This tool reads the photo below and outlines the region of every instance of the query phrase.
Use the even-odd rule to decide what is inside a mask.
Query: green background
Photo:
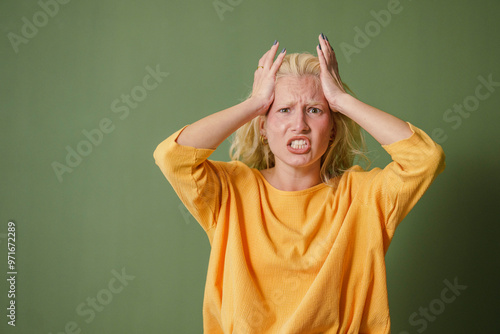
[[[202,117],[240,102],[249,93],[257,61],[276,39],[290,52],[314,52],[319,32],[325,33],[336,49],[342,76],[361,100],[415,124],[430,134],[441,127],[439,138],[446,153],[447,168],[401,225],[386,256],[392,333],[491,333],[498,327],[499,221],[496,210],[499,204],[500,166],[498,134],[500,87],[480,90],[490,94],[468,113],[445,112],[455,104],[473,103],[479,75],[500,82],[499,0],[470,1],[462,0],[446,1],[402,0],[388,23],[378,27],[371,11],[387,10],[390,1],[280,1],[220,0],[226,11],[217,13],[213,1],[96,1],[72,1],[55,9],[54,0],[41,0],[52,5],[52,16],[44,15],[37,1],[2,0],[0,7],[1,22],[0,102],[0,268],[5,278],[7,270],[7,222],[16,222],[16,259],[17,263],[16,328],[7,325],[7,280],[0,282],[0,333],[54,333],[74,332],[72,325],[85,333],[202,333],[202,300],[210,247],[206,235],[182,205],[152,159],[155,146],[179,128]],[[112,123],[102,138],[72,171],[64,173],[60,182],[52,166],[55,161],[65,165],[68,146],[75,150],[86,138],[82,131],[93,131],[106,118]],[[170,73],[126,114],[112,110],[111,104],[123,94],[140,93],[148,67]],[[432,319],[411,323],[409,317],[421,308],[438,307],[445,279],[468,287]],[[356,29],[370,29],[369,43],[350,56],[341,50],[347,45],[356,46]],[[389,161],[386,153],[371,138],[368,143],[375,166],[383,166]],[[14,34],[23,39],[23,26],[37,21],[38,31],[18,44],[12,42]],[[88,301],[98,297],[107,303],[91,319]],[[210,158],[228,161],[227,141]],[[130,276],[123,288],[114,278],[113,270]],[[443,116],[455,117],[453,122]]]

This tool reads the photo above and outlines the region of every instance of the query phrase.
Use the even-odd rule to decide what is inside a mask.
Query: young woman
[[[420,129],[389,114],[366,104],[347,94],[339,75],[335,54],[326,37],[321,33],[316,57],[309,54],[286,55],[285,49],[275,58],[278,48],[277,41],[260,59],[255,73],[252,95],[242,103],[204,118],[177,131],[158,146],[154,154],[156,162],[182,201],[207,233],[211,246],[203,309],[204,333],[390,333],[390,322],[384,257],[397,226],[444,168],[443,150]],[[391,156],[393,161],[383,169],[376,168],[368,171],[353,165],[353,158],[362,151],[360,126],[371,134]],[[236,131],[231,151],[234,160],[230,162],[211,161],[207,158],[229,136]]]

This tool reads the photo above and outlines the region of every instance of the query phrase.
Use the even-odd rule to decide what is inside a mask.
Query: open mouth
[[[307,153],[310,149],[311,145],[309,139],[305,137],[297,137],[289,140],[287,147],[290,152],[298,154]]]

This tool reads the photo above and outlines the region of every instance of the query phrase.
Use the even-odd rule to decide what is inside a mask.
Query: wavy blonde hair
[[[346,171],[353,166],[356,157],[368,162],[366,155],[366,146],[363,134],[359,125],[343,114],[336,112],[331,112],[334,125],[334,139],[321,158],[321,167],[320,172],[322,181],[329,185],[333,185],[333,179]],[[232,160],[238,160],[253,168],[261,170],[274,167],[275,163],[274,155],[271,151],[269,145],[265,145],[261,142],[260,135],[259,118],[267,116],[259,116],[239,128],[233,135],[229,154]],[[320,66],[318,58],[308,53],[293,53],[285,56],[276,76],[276,80],[285,76],[294,76],[298,77],[312,75],[319,80]],[[352,90],[343,82],[344,89],[352,94]]]

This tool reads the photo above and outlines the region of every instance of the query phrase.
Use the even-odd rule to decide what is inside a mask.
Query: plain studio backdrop
[[[388,0],[366,1],[265,1],[261,0],[137,1],[2,0],[0,7],[1,22],[0,103],[0,267],[3,272],[0,287],[0,333],[202,333],[202,301],[210,247],[204,231],[187,212],[155,164],[152,155],[157,145],[174,131],[202,117],[240,102],[250,91],[257,61],[276,39],[290,52],[315,52],[318,33],[325,33],[335,48],[342,75],[359,99],[419,126],[444,147],[448,167],[401,224],[386,256],[392,333],[487,333],[497,329],[499,248],[498,214],[500,167],[498,134],[500,91],[499,1],[494,0],[472,1]],[[368,138],[372,167],[386,165],[390,158],[373,139]],[[210,159],[229,160],[227,140]],[[10,248],[12,269],[8,267],[9,221],[16,237]]]

